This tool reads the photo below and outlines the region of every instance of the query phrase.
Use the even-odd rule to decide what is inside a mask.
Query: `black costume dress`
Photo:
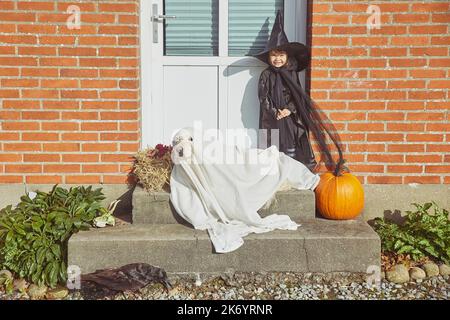
[[[303,123],[302,118],[297,112],[298,112],[289,89],[278,74],[279,69],[284,69],[288,71],[290,76],[295,84],[301,87],[297,72],[298,68],[296,59],[289,57],[287,63],[281,68],[270,66],[263,71],[260,76],[258,88],[258,93],[260,104],[260,114],[259,129],[267,129],[267,138],[261,138],[265,141],[260,141],[261,148],[277,145],[280,151],[301,162],[311,170],[316,167],[317,163],[309,140],[309,128]],[[290,115],[277,121],[277,111],[287,108],[291,111]],[[273,129],[279,129],[278,133],[279,141],[272,141],[271,137]],[[282,89],[277,92],[276,82],[279,81]],[[278,136],[275,133],[274,137]]]
[[[267,131],[267,137],[260,133],[259,140],[259,148],[266,148],[273,144],[278,145],[280,151],[285,153],[302,163],[312,171],[317,171],[318,168],[309,138],[313,137],[317,144],[320,157],[320,162],[324,162],[328,170],[333,170],[336,176],[344,163],[341,140],[335,127],[325,114],[316,104],[302,87],[297,73],[307,68],[311,60],[310,50],[302,43],[289,41],[284,30],[282,13],[279,9],[269,38],[265,46],[264,50],[253,56],[270,66],[261,73],[259,81],[258,92],[260,104],[260,117],[259,128],[269,131],[274,129],[278,130],[279,141],[271,141],[271,133]],[[288,56],[287,64],[279,68],[270,65],[269,57],[271,50],[279,50],[286,51]],[[292,113],[287,117],[277,120],[277,110],[288,108]],[[333,158],[330,147],[327,141],[327,136],[331,139],[339,155],[337,161]]]

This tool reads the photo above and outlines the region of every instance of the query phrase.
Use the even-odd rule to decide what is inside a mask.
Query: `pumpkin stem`
[[[342,158],[342,154],[340,154],[340,158],[337,164],[336,165],[334,172],[333,171],[334,176],[341,176],[343,173],[345,168],[347,170],[349,169],[343,164],[347,161],[346,160]]]

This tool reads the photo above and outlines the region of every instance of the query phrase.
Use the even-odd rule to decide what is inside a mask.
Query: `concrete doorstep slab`
[[[133,192],[132,201],[132,218],[133,224],[172,224],[183,223],[182,218],[179,217],[169,200],[170,194],[166,192],[160,192],[148,193],[142,187],[137,186]],[[269,207],[258,210],[262,218],[273,213],[283,214],[287,214],[295,221],[299,221],[302,219],[315,217],[315,195],[313,191],[309,190],[291,190],[287,191],[280,191],[276,193],[274,198]]]
[[[302,226],[295,231],[277,230],[260,234],[251,234],[244,238],[244,245],[234,252],[223,254],[214,253],[212,244],[206,231],[199,231],[180,224],[161,224],[131,225],[101,229],[93,229],[73,235],[69,242],[68,249],[69,265],[76,265],[80,267],[83,274],[92,272],[99,269],[119,267],[126,264],[139,262],[161,267],[169,273],[215,273],[226,272],[231,269],[244,272],[279,271],[306,272],[367,272],[368,268],[380,265],[380,239],[367,223],[358,220],[346,221],[335,221],[320,219],[303,219]]]

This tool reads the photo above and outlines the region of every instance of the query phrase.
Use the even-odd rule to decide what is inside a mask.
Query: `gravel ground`
[[[413,300],[417,299],[426,300],[450,300],[450,276],[439,276],[423,280],[409,282],[402,285],[392,283],[382,280],[379,287],[369,288],[366,282],[367,274],[343,273],[315,274],[282,272],[268,272],[266,273],[235,273],[218,276],[214,275],[191,276],[175,275],[170,276],[170,281],[173,286],[168,292],[162,284],[157,283],[151,284],[134,293],[128,292],[105,296],[103,292],[90,287],[71,292],[65,299],[72,300],[92,299],[121,300],[211,300],[263,300],[267,299],[272,300],[315,300],[326,299],[349,300],[371,300],[375,299],[394,300]],[[27,299],[27,297],[19,294],[6,295],[0,291],[0,300]]]
[[[279,300],[292,299],[296,300],[343,299],[347,300],[396,299],[433,299],[446,300],[450,299],[450,276],[439,276],[416,282],[411,282],[401,285],[395,284],[382,280],[379,287],[368,288],[366,281],[367,274],[342,273],[322,274],[288,273],[270,272],[268,273],[237,273],[219,276],[205,276],[196,278],[183,276],[171,276],[172,289],[167,292],[161,284],[152,284],[135,293],[121,293],[114,296],[105,297],[105,299],[135,299],[139,300],[146,299],[195,300],[212,300],[270,299]],[[80,299],[97,299],[101,297],[97,292],[90,290],[83,290],[70,293],[68,298],[73,300]]]

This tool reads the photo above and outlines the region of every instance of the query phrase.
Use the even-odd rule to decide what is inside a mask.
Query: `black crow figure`
[[[172,286],[168,280],[166,272],[163,269],[143,263],[133,263],[114,269],[108,269],[98,270],[92,273],[83,275],[81,277],[82,288],[86,288],[99,287],[103,294],[99,294],[102,296],[112,295],[121,292],[129,291],[134,292],[144,287],[153,282],[159,283],[163,284],[168,291]]]

